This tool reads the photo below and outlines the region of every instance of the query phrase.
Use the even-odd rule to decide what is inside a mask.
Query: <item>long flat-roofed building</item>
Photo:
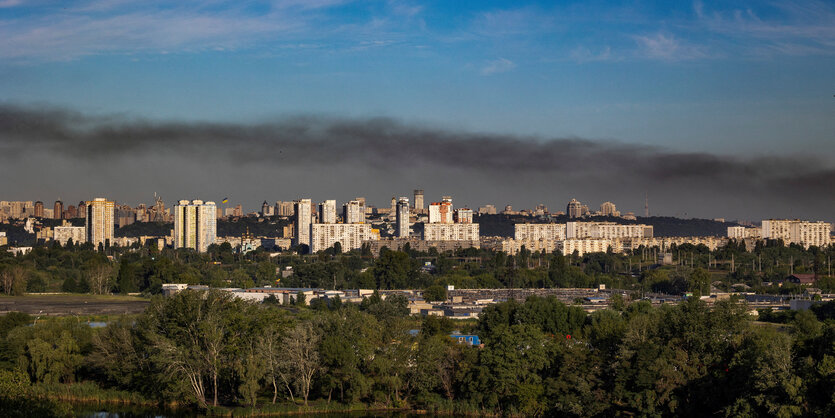
[[[549,240],[551,241],[562,240],[566,238],[566,224],[532,224],[528,223],[524,224],[514,224],[514,240],[527,241]]]
[[[637,224],[620,224],[612,222],[568,222],[566,225],[566,239],[584,239],[588,238],[603,239],[644,238],[651,238],[653,235],[653,228],[651,225]]]
[[[587,253],[606,252],[611,247],[613,247],[613,241],[608,239],[568,239],[557,242],[557,250],[561,252],[564,255],[570,255],[576,251],[580,257]],[[613,248],[614,252],[619,250]]]
[[[831,224],[826,222],[814,222],[799,220],[780,220],[770,219],[768,220],[763,220],[761,225],[762,237],[764,239],[782,240],[786,245],[791,244],[797,244],[805,247],[816,246],[820,247],[829,245],[831,242]]]
[[[759,228],[740,226],[733,226],[727,228],[727,234],[728,238],[739,240],[751,238],[761,238],[762,230]]]
[[[443,241],[452,240],[475,241],[479,240],[479,224],[475,223],[465,224],[467,223],[426,223],[424,227],[423,239],[429,241]]]
[[[333,247],[336,242],[339,242],[343,251],[348,251],[361,248],[363,241],[379,239],[379,234],[374,230],[370,224],[340,224],[338,223],[326,224],[319,223],[310,225],[310,250],[312,254]]]

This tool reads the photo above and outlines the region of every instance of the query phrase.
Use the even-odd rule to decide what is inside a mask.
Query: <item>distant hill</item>
[[[248,227],[250,233],[255,236],[260,236],[277,237],[281,236],[283,227],[292,221],[277,217],[262,218],[248,217],[244,217],[239,219],[230,221],[222,220],[217,220],[217,236],[240,236],[244,234]],[[170,235],[174,223],[168,222],[137,222],[117,229],[114,234],[118,237],[163,236]]]
[[[578,221],[609,221],[621,224],[645,224],[654,226],[654,236],[658,237],[679,236],[727,236],[727,227],[739,225],[732,222],[722,222],[706,219],[684,219],[672,217],[639,217],[634,221],[613,217],[599,216],[573,220]],[[565,223],[571,220],[566,216],[562,216],[550,218],[533,218],[522,216],[504,215],[498,214],[496,215],[475,215],[474,222],[480,223],[480,235],[485,236],[493,236],[514,237],[514,223]]]

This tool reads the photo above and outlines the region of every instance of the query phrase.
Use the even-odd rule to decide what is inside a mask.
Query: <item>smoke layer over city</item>
[[[284,117],[252,124],[147,121],[118,115],[92,116],[65,109],[0,105],[0,173],[7,181],[4,197],[22,199],[85,199],[102,194],[129,204],[150,200],[148,196],[157,191],[172,200],[182,198],[220,199],[228,194],[231,200],[253,210],[262,201],[289,200],[300,197],[348,199],[355,196],[367,196],[372,204],[385,205],[392,195],[409,195],[412,188],[425,188],[429,201],[448,193],[456,198],[456,205],[510,204],[522,208],[545,202],[553,210],[564,209],[565,202],[575,197],[593,206],[610,199],[623,210],[642,214],[647,195],[654,214],[693,217],[799,217],[831,220],[835,167],[807,155],[764,155],[734,156],[688,152],[607,140],[529,137],[466,131],[414,124],[386,118],[345,119],[321,116]]]

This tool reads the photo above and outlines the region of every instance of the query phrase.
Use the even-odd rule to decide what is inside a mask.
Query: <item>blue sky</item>
[[[316,115],[341,118],[389,117],[407,124],[463,131],[528,136],[543,140],[554,138],[579,138],[658,146],[672,150],[761,157],[790,154],[835,158],[835,6],[833,1],[579,1],[575,2],[455,1],[430,2],[313,0],[257,1],[0,0],[0,104],[61,107],[89,114],[171,121],[257,122],[288,115]]]
[[[678,149],[763,152],[789,147],[823,145],[833,151],[835,74],[835,3],[810,1],[634,2],[581,1],[571,2],[442,1],[438,2],[313,0],[267,1],[50,1],[0,0],[0,100],[9,103],[47,103],[95,113],[119,113],[148,118],[246,121],[287,114],[313,113],[346,116],[385,116],[469,130],[560,137],[573,136],[666,145]]]

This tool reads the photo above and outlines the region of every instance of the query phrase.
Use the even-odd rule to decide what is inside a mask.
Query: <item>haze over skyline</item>
[[[653,214],[754,220],[766,217],[792,217],[834,220],[835,148],[835,5],[829,2],[635,2],[625,6],[608,2],[353,2],[349,1],[135,2],[104,0],[69,2],[2,0],[0,4],[0,169],[3,199],[65,199],[68,203],[101,195],[126,203],[149,202],[156,191],[170,203],[180,198],[231,199],[253,211],[263,199],[334,198],[343,201],[363,194],[375,205],[424,187],[429,201],[451,193],[457,205],[510,204],[522,209],[543,202],[555,211],[574,197],[594,207],[609,199],[623,211],[642,212],[644,195],[648,191]]]

